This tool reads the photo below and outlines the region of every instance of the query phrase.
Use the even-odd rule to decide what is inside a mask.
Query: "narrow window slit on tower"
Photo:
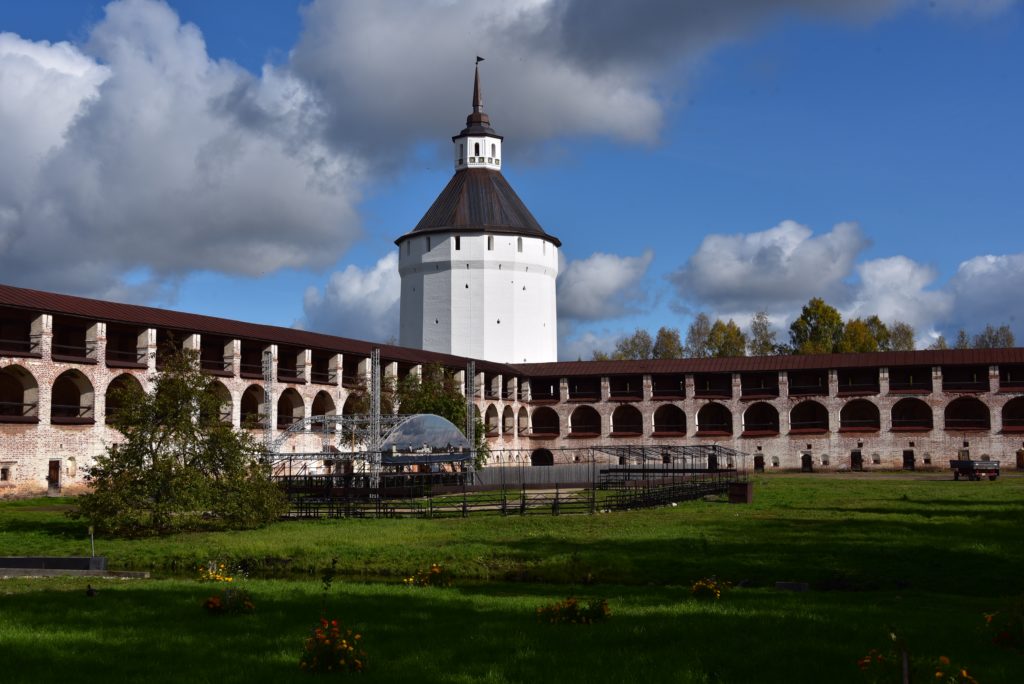
[[[488,236],[487,241],[487,249],[489,250],[493,250],[494,248],[494,237],[492,236]]]
[[[454,239],[455,246],[455,250],[461,250],[461,243],[460,236],[455,236]]]

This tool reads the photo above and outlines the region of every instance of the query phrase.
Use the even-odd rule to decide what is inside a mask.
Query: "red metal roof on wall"
[[[373,348],[380,348],[383,360],[421,364],[437,363],[452,368],[464,368],[468,358],[347,338],[290,328],[258,324],[137,305],[118,303],[15,287],[0,284],[0,306],[64,315],[93,320],[157,328],[192,333],[204,333],[335,352],[368,356]],[[721,373],[910,366],[1024,364],[1024,348],[1003,349],[935,350],[869,353],[626,361],[585,361],[521,364],[505,364],[476,360],[477,371],[515,376],[552,377],[677,373]]]

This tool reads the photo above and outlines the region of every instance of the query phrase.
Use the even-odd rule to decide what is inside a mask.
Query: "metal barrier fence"
[[[283,473],[275,477],[290,501],[290,518],[346,517],[466,517],[470,515],[555,515],[631,509],[663,505],[727,492],[731,484],[746,481],[746,455],[723,447],[651,447],[617,445],[582,449],[536,450],[504,450],[491,452],[485,469],[440,469],[436,464],[381,473],[379,488],[372,488],[369,472],[364,467],[368,454],[329,454],[329,459],[340,472],[311,474],[309,467],[295,468],[288,464]]]

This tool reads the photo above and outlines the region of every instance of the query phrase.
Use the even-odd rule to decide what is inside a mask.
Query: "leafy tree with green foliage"
[[[891,340],[890,330],[880,318],[876,315],[872,315],[862,321],[869,331],[875,343],[875,348],[869,351],[889,351]],[[847,331],[844,327],[844,337]]]
[[[983,331],[974,337],[973,346],[976,349],[985,349],[1008,348],[1015,346],[1015,340],[1013,332],[1008,325],[1004,324],[997,328],[989,324]]]
[[[790,325],[790,337],[794,352],[798,354],[824,354],[836,352],[843,330],[843,321],[838,311],[820,298],[812,298],[802,309],[801,315]]]
[[[874,352],[879,350],[879,343],[875,335],[876,326],[870,324],[860,318],[847,321],[843,328],[842,334],[836,351],[844,353],[855,353]],[[888,333],[886,329],[884,337],[888,338]]]
[[[881,347],[890,351],[914,351],[916,346],[915,343],[915,330],[910,324],[900,321],[896,321],[889,327],[889,342],[887,347]]]
[[[686,357],[693,358],[705,358],[711,355],[708,345],[708,337],[711,331],[712,324],[708,316],[703,313],[699,313],[694,319],[689,327],[687,332],[684,350]]]
[[[754,316],[751,322],[748,340],[748,351],[751,356],[764,356],[777,354],[779,346],[776,341],[776,333],[771,327],[767,312],[759,311]]]
[[[683,358],[684,352],[679,330],[675,328],[669,328],[662,326],[658,331],[656,335],[652,351],[652,358],[657,359],[674,359]]]
[[[652,356],[654,343],[649,333],[641,328],[637,328],[633,334],[618,341],[614,350],[611,356],[612,359],[621,360],[637,360],[650,359]]]
[[[117,535],[134,536],[201,528],[252,528],[271,522],[285,512],[286,502],[281,490],[272,482],[264,448],[247,432],[235,430],[220,419],[221,400],[214,391],[212,379],[200,372],[196,351],[170,351],[148,394],[132,383],[112,391],[111,397],[119,409],[108,417],[109,423],[123,435],[123,441],[108,447],[86,474],[92,491],[80,497],[75,517],[85,518],[100,531]]]
[[[400,412],[407,415],[420,414],[434,414],[447,419],[465,434],[467,402],[462,387],[455,374],[436,364],[423,367],[422,378],[411,375],[398,384],[396,396]],[[476,467],[483,467],[489,452],[486,441],[486,428],[478,410],[475,417],[476,453]]]
[[[707,345],[710,356],[719,357],[728,357],[745,356],[747,343],[746,337],[738,325],[731,319],[724,324],[720,319],[716,319],[709,332]]]

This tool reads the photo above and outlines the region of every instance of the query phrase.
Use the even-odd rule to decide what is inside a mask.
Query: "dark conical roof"
[[[502,139],[502,136],[498,135],[491,126],[489,117],[483,110],[483,104],[482,89],[480,84],[479,65],[480,58],[478,58],[477,66],[475,72],[472,108],[473,112],[466,118],[466,126],[457,136],[453,136],[453,140],[470,135],[485,135]]]
[[[511,234],[545,239],[557,246],[562,245],[558,239],[546,233],[500,172],[492,169],[475,168],[458,170],[414,229],[396,240],[396,244],[414,235],[438,232],[479,232]]]

